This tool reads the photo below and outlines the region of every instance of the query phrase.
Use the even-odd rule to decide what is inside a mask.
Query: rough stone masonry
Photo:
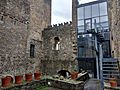
[[[111,52],[113,57],[118,58],[119,62],[120,60],[120,1],[118,0],[108,0],[108,5],[109,9],[108,7],[109,14],[109,18],[110,22],[109,26],[110,26],[111,40],[110,39],[111,43]]]
[[[42,56],[42,38],[41,40],[42,32],[43,28],[49,25],[50,25],[51,19],[51,0],[0,0],[0,76],[6,75],[7,74],[12,75],[19,74],[23,74],[26,72],[31,72],[30,70],[34,71],[36,69],[34,68],[39,68],[40,61]],[[30,44],[34,44],[35,46],[35,56],[34,58],[30,58]]]
[[[76,55],[77,57],[76,34],[75,28],[76,22],[74,21],[76,17],[76,15],[73,19],[74,23],[75,24],[69,23],[60,24],[59,26],[55,25],[54,28],[50,26],[51,19],[51,0],[0,0],[0,76],[10,75],[14,76],[15,75],[29,73],[37,71],[35,70],[40,70],[45,74],[51,74],[49,75],[55,74],[58,70],[63,69],[68,69],[73,70],[71,69],[76,69]],[[75,1],[77,0],[73,0],[73,6],[75,10]]]

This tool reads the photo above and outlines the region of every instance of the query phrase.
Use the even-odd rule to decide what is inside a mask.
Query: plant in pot
[[[23,74],[22,70],[23,71],[22,67],[18,66],[15,70],[15,84],[21,84],[23,81],[23,77],[22,72]]]
[[[37,67],[36,69],[35,67],[34,78],[36,80],[40,80],[41,78],[41,73],[39,67]]]
[[[76,67],[77,66],[74,66],[72,71],[71,74],[71,79],[77,79],[78,75],[78,73]]]
[[[4,75],[1,79],[2,87],[8,87],[13,83],[13,79],[11,75],[10,74],[10,70],[6,70],[8,71],[4,72]]]
[[[109,80],[111,87],[117,87],[117,79],[113,77],[112,76]]]
[[[33,71],[34,67],[34,62],[30,61],[31,62],[27,62],[26,65],[26,69],[25,80],[28,82],[32,81],[33,78],[32,77],[33,74],[32,74],[34,70]]]

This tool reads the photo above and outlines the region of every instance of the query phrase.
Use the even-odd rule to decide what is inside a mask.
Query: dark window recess
[[[30,57],[33,58],[35,57],[35,45],[31,44],[30,45]]]
[[[1,16],[1,21],[3,21],[3,16]]]
[[[111,40],[113,40],[113,36],[112,35]]]

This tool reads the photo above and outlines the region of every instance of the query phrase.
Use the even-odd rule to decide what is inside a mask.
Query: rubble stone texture
[[[76,61],[77,51],[77,47],[76,43],[77,43],[75,27],[76,23],[75,22],[73,26],[71,22],[69,24],[65,22],[63,26],[62,24],[59,26],[55,26],[51,28],[47,28],[45,27],[50,26],[51,22],[51,0],[0,0],[0,76],[9,75],[23,74],[31,72],[35,72],[36,70],[40,70],[45,74],[56,74],[58,70],[63,69],[76,69],[76,65],[77,59]],[[54,39],[55,37],[59,37],[60,43],[60,49],[58,50],[54,50]],[[35,46],[35,57],[33,58],[30,57],[30,44],[36,45]],[[73,7],[75,8],[75,2],[72,3],[74,3]],[[76,15],[73,19],[75,20]]]
[[[116,58],[118,58],[119,62],[120,60],[120,27],[119,29],[120,25],[120,1],[118,0],[108,0],[108,5],[109,9],[108,7],[109,15],[110,25],[111,39],[111,47],[112,51],[111,49],[112,53],[112,56]]]
[[[0,72],[1,76],[6,74],[10,74],[13,75],[18,72],[24,74],[29,67],[30,71],[32,69],[39,66],[41,57],[42,57],[42,42],[41,35],[43,28],[50,24],[51,20],[51,0],[1,0],[0,3]],[[35,44],[35,58],[30,58],[29,52],[31,43],[34,44]]]
[[[75,69],[77,69],[76,66],[76,61],[77,63],[76,57],[77,49],[76,45],[74,41],[74,34],[73,32],[74,30],[72,26],[72,23],[68,24],[69,23],[64,23],[64,25],[62,24],[58,25],[60,26],[54,25],[56,26],[46,28],[43,32],[43,42],[44,60],[40,61],[42,62],[42,67],[41,67],[43,72],[46,74],[50,73],[50,74],[54,75],[52,74],[57,74],[58,71],[64,69],[70,70],[71,71]],[[57,50],[54,48],[55,44],[55,39],[56,37],[59,38],[59,49]]]

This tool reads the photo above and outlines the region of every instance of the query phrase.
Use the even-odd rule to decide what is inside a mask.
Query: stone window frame
[[[52,43],[52,50],[54,50],[59,51],[60,49],[61,44],[61,40],[60,36],[54,36],[51,41]],[[55,39],[56,37],[60,39],[59,40],[55,46]],[[57,47],[58,47],[58,48],[57,49]]]
[[[35,44],[31,43],[30,44],[30,58],[35,58]]]

